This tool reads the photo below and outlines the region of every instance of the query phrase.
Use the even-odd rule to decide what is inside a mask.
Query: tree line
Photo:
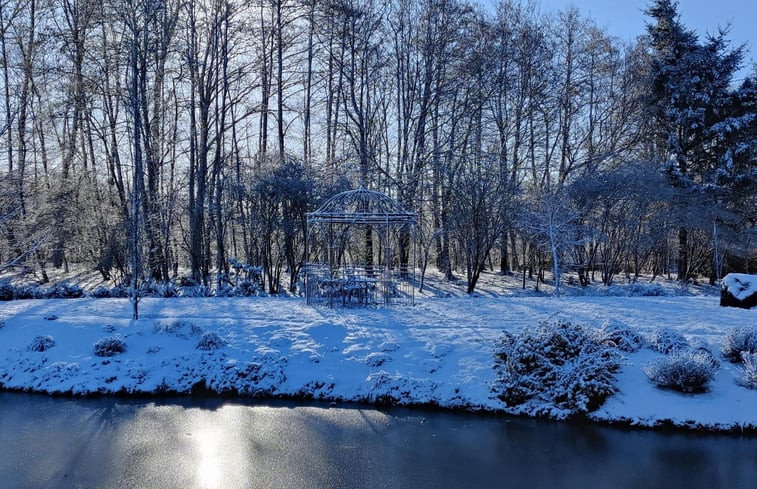
[[[189,283],[219,286],[230,271],[230,259],[261,267],[268,291],[295,290],[305,260],[306,215],[334,193],[361,185],[387,193],[419,216],[417,243],[421,277],[432,266],[449,278],[464,273],[471,293],[484,269],[540,278],[550,269],[557,287],[563,270],[576,270],[581,283],[675,273],[682,282],[703,275],[714,281],[728,270],[749,271],[755,262],[757,94],[757,73],[735,80],[744,60],[744,46],[730,46],[726,31],[701,38],[681,23],[675,1],[655,0],[649,4],[647,34],[630,44],[614,38],[575,8],[545,15],[535,3],[501,0],[490,9],[462,0],[6,0],[0,3],[0,147],[4,164],[0,169],[0,272],[31,270],[46,282],[49,268],[82,264],[96,268],[105,280],[166,282],[179,279]]]

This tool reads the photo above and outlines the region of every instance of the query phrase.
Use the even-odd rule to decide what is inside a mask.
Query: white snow
[[[753,275],[744,274],[730,273],[725,276],[722,281],[723,285],[731,294],[735,298],[741,301],[757,293],[757,276]]]
[[[496,378],[493,355],[504,331],[514,332],[540,321],[559,318],[590,327],[613,321],[637,330],[647,337],[656,328],[665,327],[681,333],[692,343],[709,345],[722,364],[707,394],[686,395],[656,388],[640,369],[659,354],[647,348],[628,354],[617,378],[620,392],[592,415],[595,419],[651,426],[662,423],[718,429],[757,428],[757,392],[738,384],[742,367],[723,361],[719,353],[720,341],[730,327],[757,324],[757,310],[719,307],[717,296],[684,297],[573,297],[421,298],[415,307],[329,309],[308,307],[301,298],[270,298],[142,299],[139,321],[131,321],[131,305],[127,299],[71,299],[0,302],[0,384],[6,388],[55,393],[114,393],[191,392],[194,384],[203,381],[212,391],[230,391],[245,395],[300,396],[349,401],[390,401],[405,404],[433,403],[443,407],[503,411],[505,407],[492,390]],[[108,336],[125,340],[126,352],[110,357],[95,356],[94,343]],[[52,336],[55,345],[42,352],[27,349],[37,336]],[[206,333],[216,332],[221,341],[202,341],[207,350],[197,348]]]

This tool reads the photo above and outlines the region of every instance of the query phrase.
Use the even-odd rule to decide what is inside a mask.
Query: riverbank
[[[693,297],[606,297],[422,298],[414,308],[329,310],[308,307],[298,298],[143,299],[140,320],[130,320],[131,304],[125,299],[73,299],[16,301],[0,303],[0,384],[4,389],[75,395],[110,394],[220,393],[243,396],[299,398],[408,405],[433,405],[443,408],[498,412],[509,411],[492,390],[495,383],[494,353],[505,331],[515,332],[544,320],[565,319],[576,324],[598,327],[610,320],[649,336],[657,327],[681,332],[691,343],[708,346],[717,356],[722,338],[730,328],[755,324],[757,311],[719,307],[717,296]],[[757,392],[738,384],[742,367],[723,361],[707,393],[685,394],[655,388],[640,368],[660,355],[646,347],[634,353],[627,353],[616,381],[620,391],[589,417],[595,421],[653,427],[658,426],[724,431],[757,430]],[[126,349],[111,356],[97,356],[94,345],[100,343],[100,354],[114,353],[103,346],[103,339]],[[50,345],[29,351],[38,337],[50,337]]]

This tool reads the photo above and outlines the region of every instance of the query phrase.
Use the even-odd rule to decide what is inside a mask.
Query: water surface
[[[757,488],[757,437],[640,431],[509,418],[400,409],[381,410],[351,406],[305,405],[186,399],[165,400],[75,399],[0,392],[0,487],[15,488],[413,488],[537,487],[554,488],[624,487]]]

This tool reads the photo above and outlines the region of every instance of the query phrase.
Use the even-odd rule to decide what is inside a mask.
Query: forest
[[[491,5],[452,0],[2,0],[0,10],[0,275],[32,274],[44,284],[51,270],[87,267],[112,284],[199,284],[218,289],[235,266],[259,267],[267,293],[296,292],[305,261],[306,216],[332,194],[361,186],[383,192],[417,215],[417,268],[465,279],[470,294],[486,270],[552,278],[558,286],[562,272],[576,273],[581,284],[671,276],[681,281],[718,280],[728,271],[755,272],[757,251],[757,68],[740,78],[747,48],[730,42],[727,29],[707,36],[683,26],[675,0],[651,0],[646,11],[647,33],[630,43],[611,36],[577,8],[545,13],[537,3],[501,0]]]

